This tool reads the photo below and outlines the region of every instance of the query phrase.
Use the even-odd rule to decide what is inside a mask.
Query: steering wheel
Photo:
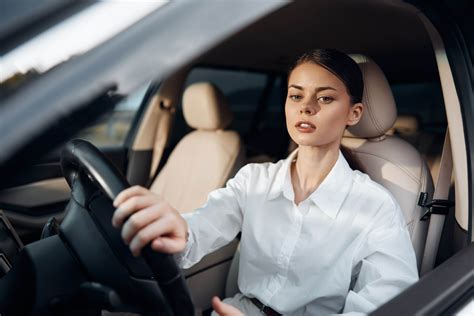
[[[142,257],[134,257],[121,239],[120,231],[112,226],[111,221],[112,215],[115,210],[111,202],[121,191],[129,186],[128,182],[106,157],[93,145],[83,140],[74,140],[67,143],[61,153],[61,169],[71,189],[71,198],[66,208],[66,215],[59,228],[58,234],[27,245],[20,253],[13,267],[7,275],[0,280],[0,293],[3,288],[10,289],[4,295],[0,294],[0,310],[3,315],[25,313],[48,315],[65,314],[71,309],[102,310],[133,312],[148,315],[194,315],[194,307],[184,278],[172,255],[154,252],[149,245],[142,251]],[[20,305],[30,304],[31,308],[21,309]]]

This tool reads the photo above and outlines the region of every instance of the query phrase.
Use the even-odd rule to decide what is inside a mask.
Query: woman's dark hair
[[[307,53],[306,53],[299,57],[289,72],[289,74],[298,66],[304,63],[313,63],[322,66],[341,80],[345,85],[348,93],[351,97],[352,104],[358,103],[362,101],[363,87],[364,87],[362,73],[359,67],[355,61],[347,55],[334,49],[316,49]]]

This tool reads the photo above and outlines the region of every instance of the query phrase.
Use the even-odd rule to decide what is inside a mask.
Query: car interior
[[[468,245],[468,211],[466,147],[452,139],[463,139],[462,118],[454,100],[457,91],[445,80],[446,61],[438,56],[444,51],[435,32],[418,9],[408,3],[395,1],[345,1],[295,1],[254,22],[160,80],[149,83],[135,94],[127,96],[115,109],[81,131],[75,138],[85,139],[96,145],[123,174],[130,185],[141,185],[162,196],[181,213],[189,213],[205,203],[208,193],[222,186],[246,163],[274,162],[283,159],[296,148],[286,132],[284,113],[288,68],[299,55],[314,48],[335,48],[348,54],[360,65],[364,80],[364,116],[359,124],[346,130],[342,143],[344,153],[358,163],[356,167],[389,190],[401,205],[416,255],[421,277]],[[50,236],[67,215],[71,189],[61,171],[59,157],[60,148],[55,148],[19,173],[18,178],[5,180],[0,190],[0,214],[6,230],[15,233],[8,250],[0,256],[0,277],[8,273],[16,256],[25,245]],[[205,257],[199,264],[183,272],[197,313],[210,315],[212,296],[228,297],[238,292],[238,237],[231,244]],[[439,236],[429,233],[430,218],[423,217],[427,210],[426,201],[434,199],[435,189],[446,176],[439,176],[445,137],[451,137],[453,174],[448,174],[448,190],[444,199],[454,203],[441,223]],[[434,258],[426,259],[428,243],[435,243]],[[114,314],[114,310],[104,307],[101,314]],[[134,106],[120,108],[125,102],[131,102]]]

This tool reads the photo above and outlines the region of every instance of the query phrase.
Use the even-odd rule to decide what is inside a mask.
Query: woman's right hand
[[[134,256],[138,256],[142,248],[151,242],[151,246],[153,250],[160,252],[173,254],[183,251],[186,245],[187,223],[178,212],[159,196],[140,186],[133,186],[121,192],[114,200],[113,205],[117,208],[113,216],[112,221],[113,227],[122,228],[121,234],[124,241],[129,247]]]
[[[218,297],[214,296],[212,299],[212,305],[215,312],[220,316],[244,316],[244,314],[234,306],[227,304],[221,301]]]

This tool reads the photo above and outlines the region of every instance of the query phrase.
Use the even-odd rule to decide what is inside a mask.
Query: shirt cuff
[[[187,258],[188,254],[194,243],[194,237],[188,225],[188,227],[186,245],[185,249],[181,252],[174,255],[174,257],[178,265],[182,268],[188,268],[192,266],[192,262]]]

